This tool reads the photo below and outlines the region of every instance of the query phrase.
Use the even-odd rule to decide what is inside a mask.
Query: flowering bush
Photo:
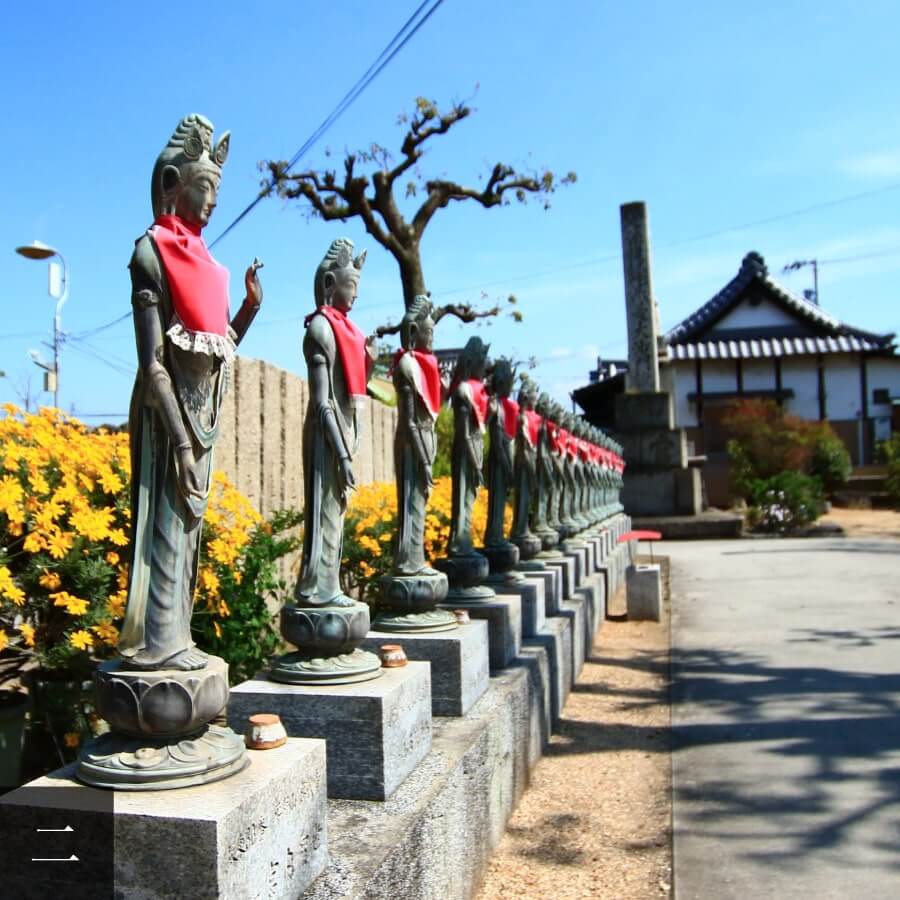
[[[393,540],[397,525],[397,503],[396,488],[393,482],[376,482],[362,487],[353,494],[349,504],[344,527],[344,556],[342,568],[343,589],[346,593],[355,595],[376,607],[380,600],[379,577],[390,572],[393,562]],[[449,539],[452,501],[450,477],[436,478],[426,515],[425,528],[425,559],[432,561],[446,554]],[[480,488],[473,507],[473,539],[477,547],[482,542],[487,520],[488,496],[485,488]],[[512,517],[511,506],[506,507],[506,532],[510,529]]]
[[[127,434],[93,430],[51,408],[29,415],[8,404],[0,421],[0,681],[20,680],[29,672],[43,679],[77,684],[85,680],[98,661],[114,655],[127,599],[130,461]],[[267,523],[221,473],[216,472],[204,525],[194,624],[196,642],[207,651],[221,653],[231,664],[232,679],[253,675],[279,640],[265,597],[277,589],[275,560],[296,546],[283,532],[299,522],[299,514],[280,513]],[[84,701],[78,710],[68,703],[69,721],[63,742],[54,734],[56,746],[77,747],[91,718]]]

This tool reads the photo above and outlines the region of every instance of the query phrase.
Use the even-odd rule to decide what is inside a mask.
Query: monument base
[[[315,686],[279,683],[263,675],[233,687],[228,706],[228,719],[236,729],[242,731],[249,716],[260,711],[278,714],[288,734],[293,737],[313,737],[326,739],[328,794],[331,798],[362,800],[386,800],[430,751],[432,726],[430,669],[428,663],[412,661],[401,667],[384,669],[382,677],[365,683]]]
[[[271,668],[271,676],[273,680],[287,684],[304,685],[334,685],[349,684],[367,681],[379,677],[382,673],[380,658],[374,654],[358,648],[352,652],[331,657],[313,657],[300,651],[291,652],[276,659]]]
[[[455,630],[458,626],[455,616],[449,611],[442,609],[435,609],[424,612],[412,613],[405,613],[388,610],[380,612],[373,621],[372,630],[407,635],[433,633]]]
[[[488,627],[490,665],[491,669],[502,669],[509,665],[518,654],[522,639],[522,626],[521,599],[518,595],[495,595],[489,600],[481,600],[468,603],[457,601],[452,601],[468,611],[471,618],[488,620]],[[446,606],[452,604],[449,597]]]
[[[4,897],[104,898],[109,897],[174,898],[188,896],[194,900],[264,896],[284,900],[302,895],[327,866],[325,770],[325,746],[323,741],[289,740],[285,746],[265,751],[249,751],[253,763],[225,783],[207,784],[178,791],[109,792],[81,785],[74,778],[74,764],[18,788],[0,799],[0,837],[9,865],[4,874]],[[50,861],[27,862],[32,857],[50,857]]]

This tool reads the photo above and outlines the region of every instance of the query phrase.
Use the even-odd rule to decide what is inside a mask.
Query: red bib
[[[436,417],[440,411],[442,403],[442,385],[438,360],[433,354],[424,351],[414,350],[406,350],[401,348],[394,356],[392,370],[405,354],[409,354],[418,365],[420,376],[417,385],[418,391],[422,399],[433,416]]]
[[[159,252],[172,298],[175,314],[183,327],[193,334],[202,333],[225,337],[227,333],[229,300],[228,291],[229,274],[227,269],[212,258],[200,234],[200,228],[174,215],[160,215],[148,231]]]
[[[509,397],[500,398],[500,406],[502,411],[503,427],[507,436],[511,439],[515,439],[518,429],[519,404]]]
[[[480,428],[484,426],[486,420],[489,398],[485,387],[482,381],[475,379],[469,379],[463,383],[468,385],[469,389],[473,412],[477,423]]]
[[[349,318],[344,312],[330,306],[323,306],[311,315],[321,314],[328,320],[332,328],[343,367],[345,382],[349,393],[354,396],[365,396],[367,392],[366,338],[364,334]],[[312,316],[306,318],[307,326]]]
[[[532,409],[525,410],[525,415],[528,427],[526,434],[528,441],[531,446],[536,446],[542,421],[542,417]]]

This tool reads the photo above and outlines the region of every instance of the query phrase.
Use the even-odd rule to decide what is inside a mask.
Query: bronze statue
[[[513,571],[519,559],[519,548],[505,537],[505,516],[507,501],[513,485],[515,443],[519,428],[519,404],[510,397],[514,385],[515,371],[512,362],[504,357],[493,362],[488,380],[489,397],[488,422],[489,445],[487,466],[488,512],[482,552],[489,560],[490,567],[489,584],[520,584],[525,576]]]
[[[364,680],[380,675],[380,663],[375,655],[358,649],[369,628],[368,606],[343,594],[340,584],[343,526],[349,493],[356,487],[352,464],[359,442],[361,424],[359,412],[365,400],[368,382],[375,360],[374,337],[366,338],[348,316],[355,302],[365,253],[354,258],[352,242],[344,237],[333,241],[314,276],[315,311],[306,318],[303,352],[308,372],[309,398],[303,429],[304,516],[304,541],[300,575],[294,591],[295,603],[284,606],[281,612],[281,632],[286,641],[298,647],[298,652],[286,654],[275,662],[270,673],[275,680],[294,683],[340,683]]]
[[[540,417],[534,410],[537,399],[537,387],[531,380],[523,376],[518,398],[519,410],[519,428],[516,440],[513,519],[511,541],[518,546],[522,561],[529,561],[541,550],[542,542],[531,530],[531,521],[536,492],[538,439],[540,427]]]
[[[455,601],[488,599],[494,596],[494,591],[481,584],[489,570],[488,559],[474,549],[472,538],[472,509],[478,489],[483,485],[483,440],[489,399],[483,383],[488,347],[475,335],[469,339],[457,361],[451,385],[451,399],[454,416],[454,434],[451,455],[452,496],[450,533],[447,558],[437,561],[435,565],[448,575],[451,589],[447,599]]]
[[[534,532],[541,540],[543,549],[539,556],[556,558],[561,554],[556,548],[559,541],[559,532],[551,525],[554,491],[554,479],[555,475],[553,455],[554,431],[555,426],[550,419],[552,404],[550,398],[546,393],[541,393],[536,404],[536,411],[540,418],[537,445],[537,463],[535,515]]]
[[[425,295],[416,296],[406,311],[401,324],[401,348],[394,361],[392,375],[397,399],[398,419],[394,442],[394,456],[398,506],[398,521],[394,544],[394,570],[380,580],[386,609],[376,617],[373,626],[376,630],[398,632],[430,632],[456,629],[456,619],[451,612],[435,607],[448,596],[448,576],[430,566],[425,558],[424,537],[427,504],[433,487],[432,468],[437,448],[435,424],[446,394],[436,357],[432,354],[434,326],[431,302]]]
[[[247,763],[242,740],[226,728],[206,725],[225,708],[228,695],[227,664],[195,648],[190,629],[198,568],[202,522],[208,501],[220,411],[230,359],[260,307],[262,295],[256,259],[245,273],[246,295],[235,317],[229,318],[228,271],[211,257],[201,235],[216,205],[222,167],[228,154],[229,133],[212,144],[213,126],[205,117],[191,114],[182,120],[154,165],[151,188],[154,223],[137,241],[130,265],[138,365],[129,418],[132,466],[130,571],[127,608],[119,642],[120,660],[102,664],[95,677],[99,712],[114,730],[87,747],[81,756],[77,776],[94,785],[133,789],[175,787],[219,779],[240,770]]]

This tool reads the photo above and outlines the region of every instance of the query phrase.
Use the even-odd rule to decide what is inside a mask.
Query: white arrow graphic
[[[75,830],[70,826],[68,825],[63,828],[35,828],[36,832],[72,832]]]
[[[78,857],[73,853],[70,857],[66,858],[32,858],[31,861],[36,862],[63,862],[80,861]]]

